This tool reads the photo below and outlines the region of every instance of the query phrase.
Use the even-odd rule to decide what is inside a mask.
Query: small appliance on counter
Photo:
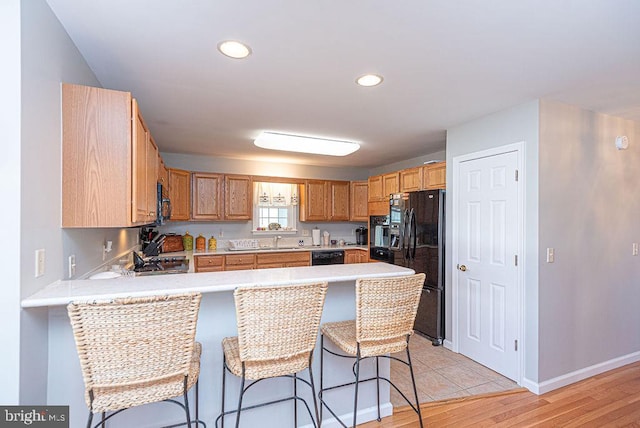
[[[162,246],[162,253],[176,252],[184,251],[183,238],[181,235],[173,234],[167,234],[165,238],[164,242]]]
[[[359,245],[367,245],[368,243],[368,229],[364,227],[361,226],[355,230],[356,238],[356,244]]]

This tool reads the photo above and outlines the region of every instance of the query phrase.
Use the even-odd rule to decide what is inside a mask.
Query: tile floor
[[[431,341],[415,333],[410,340],[410,349],[417,389],[420,403],[456,398],[478,394],[503,391],[520,387],[516,383],[462,355],[453,352],[442,346],[433,347]],[[409,398],[413,399],[413,393],[408,368],[404,365],[391,359],[391,379]],[[408,405],[395,390],[391,387],[391,401],[393,405],[401,407]],[[395,355],[406,361],[406,352]]]

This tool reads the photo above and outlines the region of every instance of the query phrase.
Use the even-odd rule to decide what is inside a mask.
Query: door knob
[[[467,269],[468,268],[464,265],[462,265],[458,264],[457,267],[460,271],[465,272]]]

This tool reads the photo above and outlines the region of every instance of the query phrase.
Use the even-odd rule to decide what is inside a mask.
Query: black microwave
[[[171,214],[171,204],[168,193],[168,189],[161,183],[157,183],[157,218],[155,224],[158,225],[163,225],[166,221],[170,220]]]

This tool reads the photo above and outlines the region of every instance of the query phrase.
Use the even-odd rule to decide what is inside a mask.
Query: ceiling
[[[547,98],[640,122],[640,1],[634,0],[437,0],[180,0],[47,0],[104,88],[132,91],[161,151],[231,158],[328,166],[376,167],[444,150],[447,129],[485,115],[538,98]],[[360,142],[362,149],[348,156],[293,155],[254,147],[253,140],[263,129]],[[229,39],[239,40],[251,46],[252,55],[243,60],[226,58],[215,49],[219,42]],[[366,73],[382,74],[385,82],[374,88],[356,86],[355,78]]]

